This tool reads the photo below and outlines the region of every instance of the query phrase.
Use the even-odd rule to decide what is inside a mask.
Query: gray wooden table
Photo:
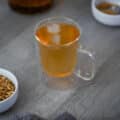
[[[78,118],[78,120],[119,120],[120,118],[120,70],[120,27],[108,27],[96,22],[91,13],[90,4],[91,0],[64,0],[64,4],[58,4],[60,0],[56,0],[55,6],[50,11],[43,14],[39,14],[31,16],[29,16],[18,14],[10,10],[10,9],[7,5],[7,0],[0,0],[0,67],[6,68],[14,73],[17,77],[19,82],[20,88],[19,97],[16,104],[7,112],[0,115],[0,120],[7,120],[13,115],[20,112],[30,112],[35,113],[47,118],[51,119],[57,116],[57,115],[66,111],[70,112]],[[44,18],[58,15],[69,16],[76,20],[80,24],[83,31],[81,40],[81,44],[82,44],[95,55],[96,59],[97,66],[99,69],[96,76],[94,80],[90,82],[85,82],[81,80],[78,88],[76,89],[64,91],[58,91],[47,88],[44,83],[44,78],[42,78],[42,71],[39,65],[39,61],[38,50],[36,46],[36,42],[33,36],[33,32],[34,26],[37,22]]]

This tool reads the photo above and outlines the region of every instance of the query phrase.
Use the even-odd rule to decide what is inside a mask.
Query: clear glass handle
[[[92,53],[84,49],[80,48],[79,50],[78,48],[78,54],[79,52],[78,57],[78,64],[76,68],[75,73],[77,76],[78,77],[83,79],[84,80],[88,80],[86,81],[91,80],[94,78],[96,72],[95,59]]]

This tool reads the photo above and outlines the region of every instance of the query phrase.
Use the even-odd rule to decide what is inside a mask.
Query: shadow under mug
[[[72,87],[76,85],[75,82],[75,77],[74,80],[72,76],[76,76],[77,78],[81,78],[86,81],[91,80],[94,78],[96,71],[95,63],[95,59],[91,52],[81,48],[80,40],[81,32],[79,24],[70,18],[64,17],[53,17],[51,18],[45,19],[39,22],[36,26],[34,34],[35,37],[38,42],[38,44],[40,52],[40,57],[41,65],[43,69],[44,73],[42,78],[45,80],[47,80],[48,85],[51,87],[59,89],[67,89]],[[37,38],[36,32],[38,29],[39,28],[44,25],[48,24],[50,23],[62,23],[71,24],[73,25],[79,30],[80,34],[78,38],[77,38],[73,41],[63,45],[56,45],[58,46],[52,45],[46,45],[42,43],[38,37]],[[67,33],[69,37],[69,35],[66,30],[66,35]]]

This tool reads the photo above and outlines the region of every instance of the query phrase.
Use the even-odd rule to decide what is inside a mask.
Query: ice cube
[[[53,39],[53,43],[58,44],[60,44],[60,36],[61,35],[57,34],[55,36],[54,34],[52,41]]]
[[[47,27],[48,32],[55,34],[60,32],[60,28],[59,24],[52,23],[54,24],[49,24]]]

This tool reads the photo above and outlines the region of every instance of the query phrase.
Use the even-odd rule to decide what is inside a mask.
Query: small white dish
[[[13,94],[9,97],[6,99],[2,101],[0,101],[0,113],[7,111],[8,109],[14,105],[17,99],[18,95],[18,82],[15,76],[9,71],[2,68],[0,68],[0,75],[2,75],[6,77],[12,81],[15,86],[15,90]]]
[[[96,5],[101,3],[102,2],[108,2],[113,3],[119,5],[120,5],[120,0],[92,0],[91,8],[92,10],[93,15],[97,21],[98,21],[103,24],[111,26],[120,26],[120,14],[116,15],[110,15],[102,12],[96,8]]]

